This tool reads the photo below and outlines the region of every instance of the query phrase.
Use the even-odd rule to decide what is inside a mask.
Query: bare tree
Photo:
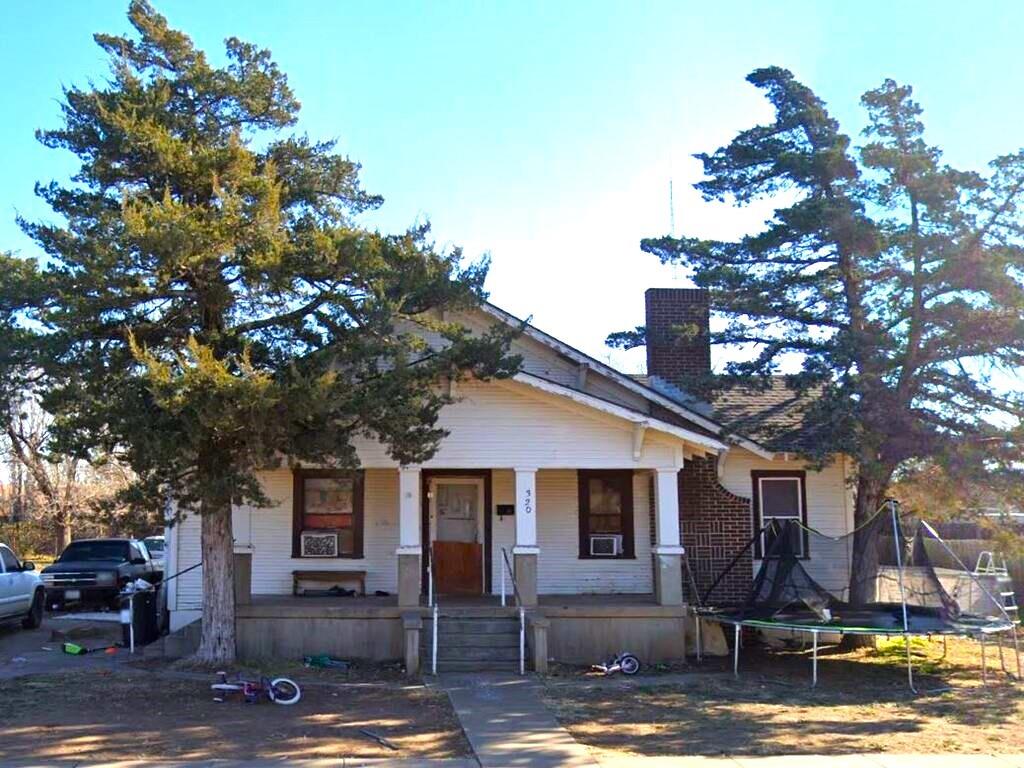
[[[6,493],[11,511],[24,521],[30,514],[36,522],[52,532],[54,551],[59,553],[71,542],[77,526],[84,525],[91,532],[117,533],[115,524],[122,515],[124,505],[119,503],[119,494],[130,482],[130,472],[116,458],[108,455],[94,457],[91,462],[81,458],[50,453],[50,428],[51,420],[32,395],[26,395],[11,406],[12,412],[3,421],[6,462],[10,468],[10,486]]]

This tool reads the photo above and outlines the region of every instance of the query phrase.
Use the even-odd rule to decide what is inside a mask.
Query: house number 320
[[[524,514],[533,514],[533,493],[531,489],[527,489],[524,491],[523,508]]]

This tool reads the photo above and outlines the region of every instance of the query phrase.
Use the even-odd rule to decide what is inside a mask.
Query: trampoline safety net
[[[737,622],[882,634],[968,634],[1006,630],[1013,626],[995,584],[985,585],[985,579],[970,572],[928,523],[916,523],[912,536],[907,536],[903,524],[894,507],[889,504],[858,529],[845,537],[828,537],[793,520],[771,523],[759,532],[752,544],[762,556],[761,565],[743,603],[714,611],[724,619]]]

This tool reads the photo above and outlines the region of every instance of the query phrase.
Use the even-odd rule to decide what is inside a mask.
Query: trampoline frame
[[[911,643],[912,637],[964,637],[978,640],[982,650],[982,681],[987,684],[986,637],[995,635],[999,641],[1000,657],[1003,671],[1010,674],[1006,668],[1002,650],[1002,635],[1008,632],[1012,635],[1017,669],[1016,681],[1022,680],[1022,664],[1018,639],[1015,624],[1000,624],[969,631],[954,629],[925,632],[905,631],[901,629],[889,630],[882,628],[848,627],[828,625],[818,627],[759,619],[735,619],[710,613],[695,612],[697,660],[702,661],[702,651],[700,621],[709,621],[734,627],[733,662],[733,675],[739,678],[739,653],[741,646],[741,631],[743,627],[784,630],[812,635],[812,688],[817,687],[819,636],[823,634],[854,635],[870,635],[886,637],[903,637],[906,643],[908,688],[914,693],[918,693],[914,683]]]

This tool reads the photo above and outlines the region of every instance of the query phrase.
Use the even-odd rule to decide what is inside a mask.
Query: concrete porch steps
[[[439,613],[438,631],[437,672],[471,672],[476,671],[517,672],[519,667],[519,620],[515,612],[499,609],[458,609],[448,608]],[[430,617],[425,617],[420,645],[421,669],[431,670],[432,638],[433,625]]]

